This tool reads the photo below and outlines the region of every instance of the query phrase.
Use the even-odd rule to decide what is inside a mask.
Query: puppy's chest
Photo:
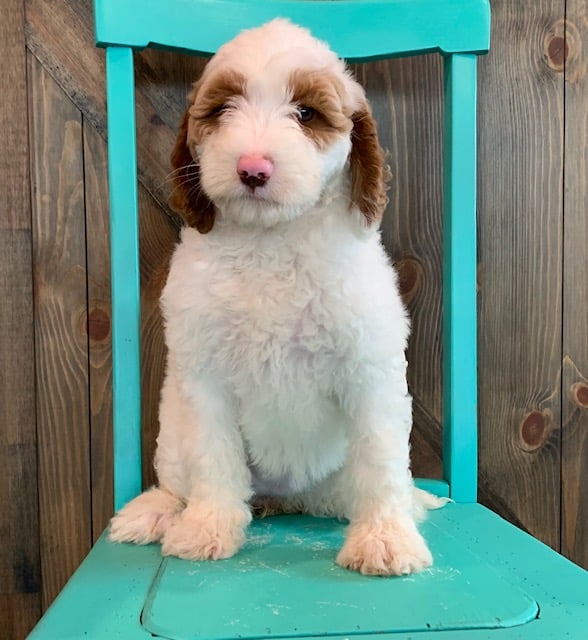
[[[346,317],[348,310],[337,294],[338,285],[327,277],[323,278],[293,264],[266,267],[231,268],[210,283],[206,317],[202,319],[208,326],[204,333],[215,337],[205,347],[209,359],[226,376],[246,376],[257,383],[271,386],[310,383],[331,374],[341,361],[348,358],[353,341]]]

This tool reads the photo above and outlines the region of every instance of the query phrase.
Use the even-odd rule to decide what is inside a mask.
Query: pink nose
[[[237,165],[237,172],[242,183],[254,190],[258,187],[264,186],[270,178],[273,172],[273,162],[267,158],[259,155],[242,155],[239,159]]]

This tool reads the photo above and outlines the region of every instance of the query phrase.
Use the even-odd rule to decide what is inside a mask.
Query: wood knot
[[[570,389],[570,393],[572,401],[575,405],[581,408],[588,408],[588,384],[584,382],[577,382],[572,385]]]
[[[567,59],[569,51],[565,38],[558,36],[551,39],[548,44],[548,56],[552,66],[562,70]]]
[[[550,432],[550,428],[552,421],[552,413],[548,410],[541,411],[535,410],[528,413],[524,418],[520,426],[520,436],[522,447],[525,451],[532,452],[538,450],[547,440]]]
[[[409,306],[416,296],[420,286],[423,276],[422,266],[418,260],[414,258],[403,258],[395,264],[398,275],[398,282],[400,294],[405,305]]]
[[[553,24],[546,34],[544,40],[544,58],[548,66],[554,71],[559,72],[563,72],[569,53],[569,49],[566,37],[566,28],[564,20],[559,20]]]
[[[103,310],[99,308],[93,308],[88,315],[88,335],[91,340],[97,342],[101,342],[107,339],[110,334],[111,321],[109,315]]]

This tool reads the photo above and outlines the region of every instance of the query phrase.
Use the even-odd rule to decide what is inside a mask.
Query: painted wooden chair
[[[477,503],[476,348],[476,55],[486,52],[489,42],[489,0],[355,0],[345,1],[165,0],[95,0],[97,42],[106,48],[112,253],[115,509],[141,491],[140,432],[139,287],[134,106],[133,51],[150,45],[208,55],[241,30],[280,15],[311,28],[343,57],[356,61],[437,51],[443,55],[445,73],[443,338],[444,342],[444,481],[422,481],[425,487],[456,501],[431,515],[423,527],[437,563],[430,571],[402,578],[368,578],[339,568],[333,562],[345,528],[340,522],[286,515],[253,522],[245,548],[235,558],[214,563],[196,563],[161,557],[159,546],[112,545],[104,534],[30,636],[34,640],[167,638],[171,640],[331,636],[340,637],[393,634],[399,638],[522,638],[588,638],[588,574]]]

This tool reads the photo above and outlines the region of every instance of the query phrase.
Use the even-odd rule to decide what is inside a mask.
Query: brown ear
[[[351,183],[351,196],[352,204],[358,207],[369,225],[380,221],[387,203],[386,186],[387,173],[384,158],[384,153],[379,144],[376,124],[367,103],[352,115],[353,128],[351,133],[352,147],[350,155]]]
[[[173,188],[169,202],[171,208],[182,216],[187,225],[195,228],[201,233],[208,233],[213,227],[215,215],[214,205],[202,190],[200,179],[200,168],[190,152],[187,141],[189,120],[190,115],[188,111],[184,114],[174,148],[171,157],[171,163],[174,170]]]

